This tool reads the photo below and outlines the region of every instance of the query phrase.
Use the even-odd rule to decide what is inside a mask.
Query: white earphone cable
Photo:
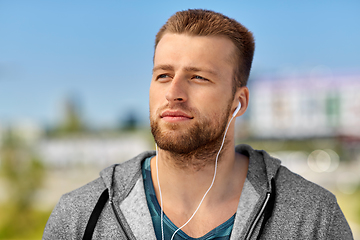
[[[217,171],[218,159],[220,153],[223,147],[228,129],[235,115],[233,115],[228,124],[223,138],[222,143],[216,157],[215,164],[214,174],[211,185],[205,193],[199,204],[197,208],[187,222],[177,229],[173,234],[170,240],[174,240],[173,239],[177,232],[187,225],[192,219],[195,215],[199,209],[206,196],[211,189],[215,181]],[[157,144],[156,146],[156,164],[157,180],[159,191],[160,198],[161,214],[161,224],[162,240],[164,240],[163,217],[163,205],[162,196],[159,178],[158,169],[158,160],[159,156]]]
[[[162,240],[164,240],[163,222],[163,205],[161,189],[160,184],[159,178],[158,163],[158,157],[159,157],[157,144],[155,144],[156,146],[156,168],[157,180],[159,191],[160,198],[161,214],[161,228]]]

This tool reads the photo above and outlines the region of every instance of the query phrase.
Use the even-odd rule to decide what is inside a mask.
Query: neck
[[[237,207],[247,172],[248,166],[248,158],[239,154],[234,152],[234,142],[231,140],[231,148],[227,148],[223,153],[221,157],[222,161],[217,162],[221,148],[217,154],[215,164],[207,164],[200,168],[192,169],[194,171],[189,171],[189,169],[179,169],[175,164],[171,164],[175,159],[164,151],[159,151],[155,159],[151,160],[151,168],[153,173],[156,171],[152,176],[156,196],[161,205],[161,219],[163,219],[163,210],[176,226],[181,226],[174,232],[173,237],[180,228],[191,236],[201,236],[221,223],[225,221],[236,212]],[[164,156],[164,159],[160,158],[161,152]],[[208,219],[213,219],[210,223]],[[191,220],[193,222],[188,225]],[[159,179],[166,179],[161,181]]]
[[[198,149],[192,152],[183,154],[179,154],[168,151],[163,150],[159,149],[162,161],[166,164],[168,168],[181,172],[190,173],[198,172],[203,169],[203,170],[207,171],[205,170],[209,168],[213,170],[217,161],[221,161],[224,157],[224,152],[228,149],[232,148],[228,145],[232,145],[230,141],[226,140],[220,152],[219,151],[221,147],[221,141],[217,141],[209,144]],[[228,156],[227,158],[232,156]]]
[[[151,160],[151,168],[153,173],[156,169],[156,175],[152,174],[153,183],[157,199],[161,202],[161,225],[163,222],[163,210],[176,226],[179,223],[184,224],[173,233],[172,239],[178,230],[184,228],[184,232],[190,232],[196,235],[205,233],[210,229],[227,219],[236,212],[237,206],[246,176],[248,164],[248,159],[244,156],[235,153],[234,148],[234,139],[232,135],[227,137],[228,141],[225,145],[226,134],[230,126],[233,116],[226,128],[222,141],[218,150],[212,146],[209,154],[205,151],[199,151],[203,154],[192,154],[185,156],[182,154],[175,154],[168,151],[159,150],[155,159]],[[208,218],[213,219],[214,216],[216,220],[209,224],[204,225]],[[187,225],[193,218],[198,211],[199,212],[191,225]],[[188,158],[186,164],[183,164],[186,156]],[[220,156],[220,152],[222,152],[221,158],[224,161],[219,161]],[[179,162],[182,162],[182,168],[179,168]],[[216,146],[218,142],[214,142],[212,145]],[[221,166],[221,171],[216,169]],[[201,225],[203,229],[197,229]],[[223,149],[224,145],[228,146]],[[198,156],[202,156],[200,160]],[[161,178],[166,180],[161,181]],[[233,130],[233,123],[231,129]],[[161,228],[163,231],[163,224]]]
[[[209,159],[197,158],[193,155],[187,160],[187,164],[184,164],[184,156],[177,156],[171,153],[159,149],[158,156],[158,161],[159,179],[161,187],[162,195],[165,205],[170,202],[182,205],[191,212],[196,208],[203,196],[210,186],[213,180],[215,171],[215,159],[219,149]],[[233,141],[229,141],[219,157],[215,181],[203,204],[208,204],[212,202],[220,201],[227,197],[231,196],[234,177],[239,174],[238,167],[241,159],[241,155],[235,154]],[[159,197],[156,174],[153,174],[153,181],[156,192]],[[156,159],[152,159],[151,166],[154,173],[156,173]]]

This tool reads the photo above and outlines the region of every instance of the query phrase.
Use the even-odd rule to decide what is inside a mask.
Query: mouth
[[[178,110],[167,110],[163,112],[162,112],[160,116],[161,119],[167,122],[176,122],[187,121],[193,119],[193,117],[186,113],[182,111]]]

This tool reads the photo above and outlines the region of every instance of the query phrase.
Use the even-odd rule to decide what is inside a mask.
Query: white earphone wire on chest
[[[173,240],[177,232],[179,231],[189,223],[193,218],[199,209],[209,191],[211,190],[215,181],[217,171],[218,159],[221,151],[225,142],[226,135],[230,124],[241,108],[241,104],[240,101],[237,107],[234,111],[230,120],[226,128],[223,138],[222,143],[216,156],[215,162],[215,166],[213,178],[211,184],[203,196],[198,206],[192,215],[188,220],[187,222],[186,222],[174,232],[171,238],[171,240]],[[159,177],[159,171],[158,164],[159,154],[157,144],[156,147],[156,169],[157,181],[159,192],[160,201],[161,213],[161,228],[162,240],[164,240],[163,215],[164,215],[163,208],[163,204],[162,195]]]

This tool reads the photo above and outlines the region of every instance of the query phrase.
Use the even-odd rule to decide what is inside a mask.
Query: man
[[[234,146],[234,118],[246,112],[249,100],[249,91],[246,85],[250,70],[254,51],[254,41],[251,33],[243,26],[234,20],[215,12],[203,10],[187,10],[174,14],[156,35],[153,74],[150,89],[150,116],[151,128],[158,150],[146,152],[124,163],[112,166],[102,171],[100,178],[62,197],[49,219],[42,239],[228,239],[352,239],[351,231],[333,195],[319,186],[309,182],[280,165],[280,161],[270,157],[265,151],[257,151],[246,145]]]

